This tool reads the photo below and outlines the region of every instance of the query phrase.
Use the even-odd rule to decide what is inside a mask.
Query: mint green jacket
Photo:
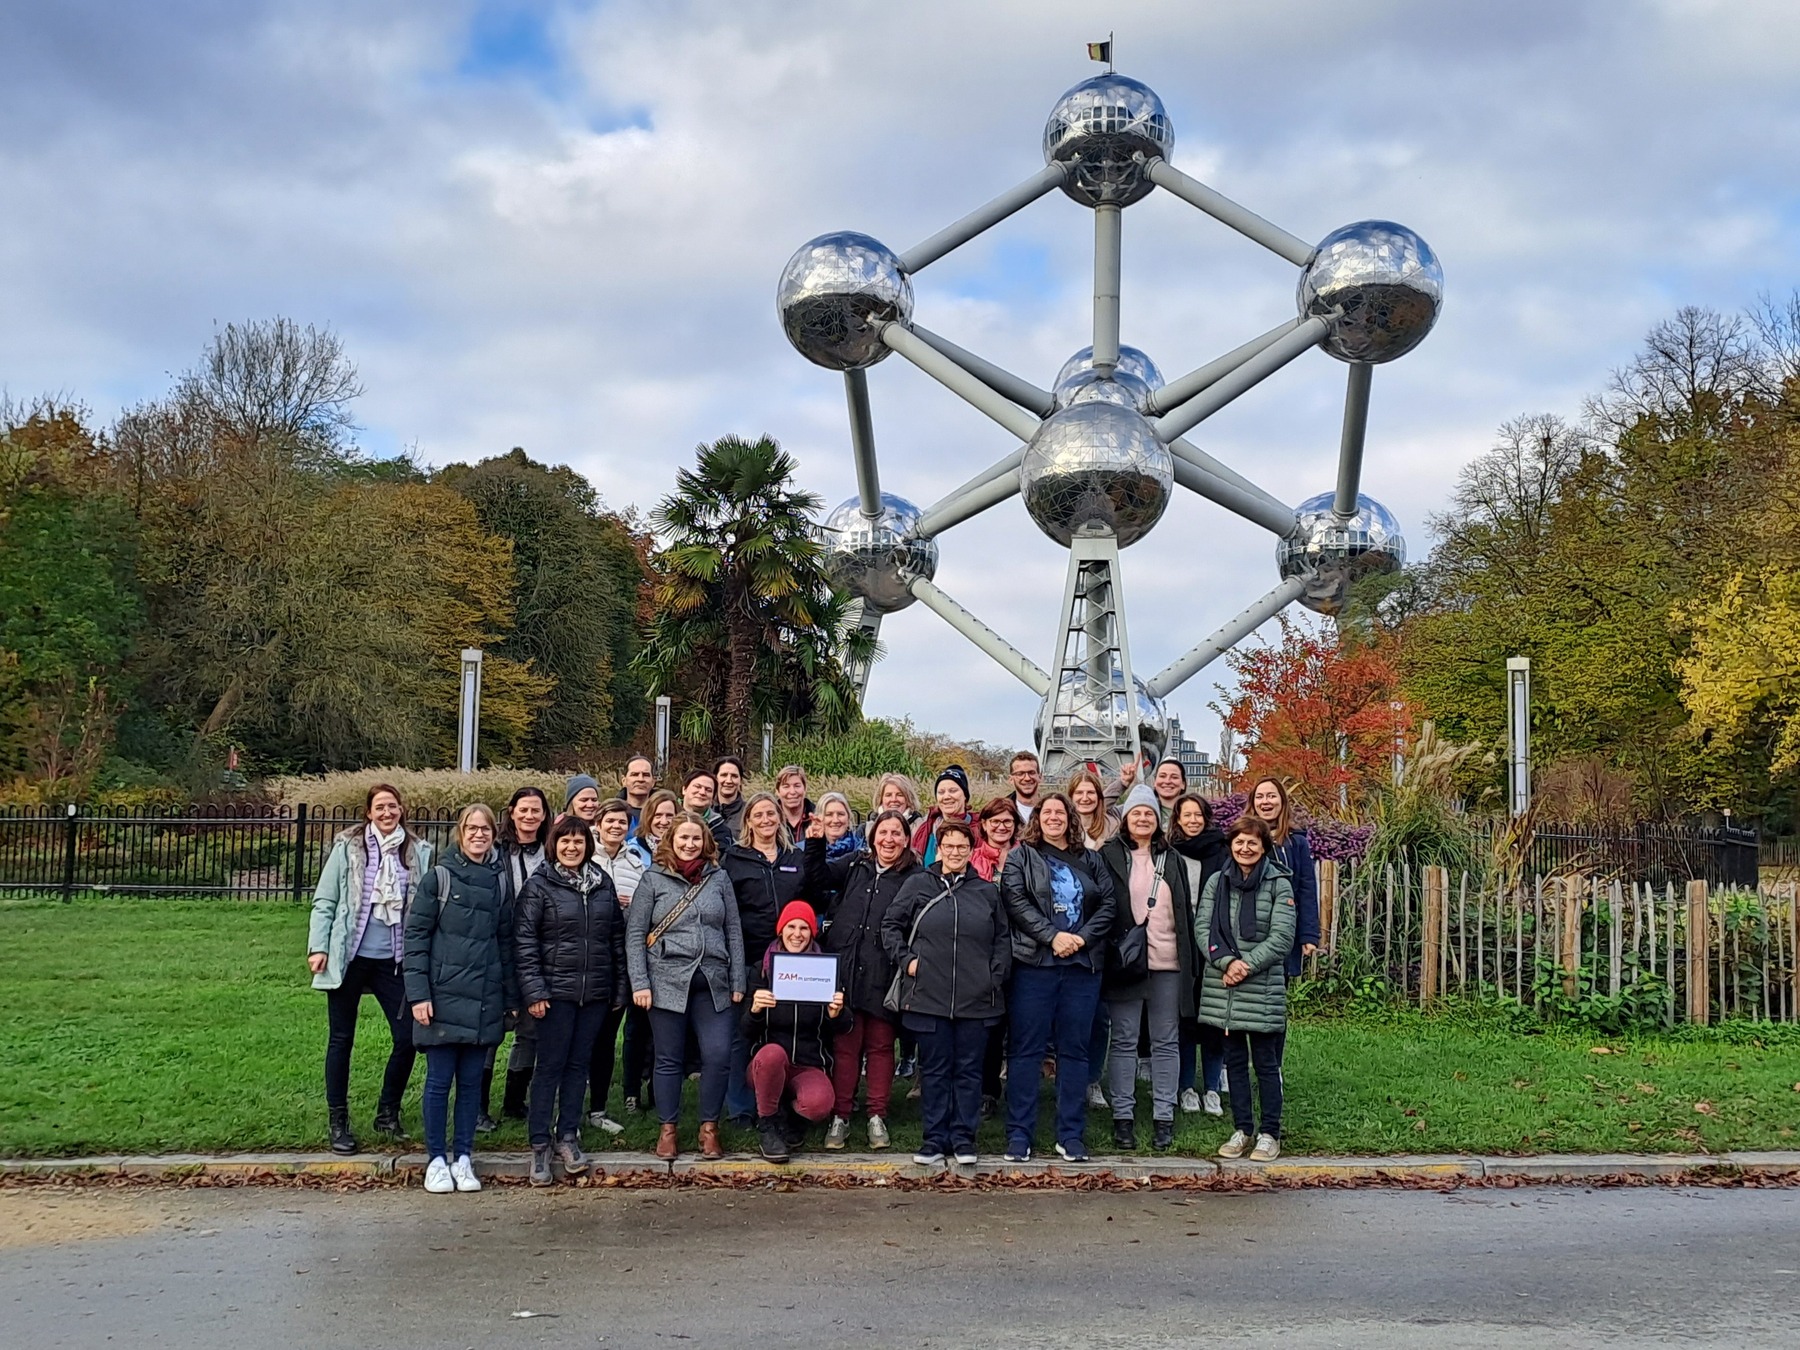
[[[1222,887],[1219,873],[1208,879],[1194,917],[1194,935],[1203,966],[1197,1015],[1200,1023],[1229,1030],[1275,1033],[1285,1029],[1287,1017],[1285,960],[1296,939],[1297,917],[1291,874],[1271,859],[1256,897],[1257,927],[1264,937],[1253,943],[1245,943],[1237,933],[1237,914],[1230,915],[1231,930],[1251,974],[1236,986],[1226,986],[1222,977],[1233,959],[1228,950],[1216,957],[1209,950],[1213,911]],[[1226,869],[1238,866],[1228,859]]]

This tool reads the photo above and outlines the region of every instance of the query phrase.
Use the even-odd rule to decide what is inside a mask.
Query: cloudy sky
[[[1120,68],[1159,91],[1177,129],[1174,163],[1307,239],[1366,216],[1402,220],[1430,240],[1447,270],[1447,308],[1430,341],[1376,375],[1364,488],[1399,514],[1416,554],[1457,470],[1507,417],[1538,410],[1573,413],[1654,322],[1687,303],[1734,309],[1800,284],[1800,7],[1789,0],[1271,0],[1144,4],[696,0],[580,4],[367,0],[64,0],[0,7],[8,79],[0,132],[0,384],[13,394],[67,393],[102,417],[164,390],[225,321],[281,315],[338,329],[363,373],[362,445],[440,463],[524,447],[537,458],[574,464],[617,506],[651,506],[697,443],[728,432],[776,435],[829,504],[854,493],[840,378],[795,355],[774,321],[775,277],[797,244],[828,229],[859,228],[902,250],[1038,168],[1044,116],[1060,91],[1092,73],[1082,45],[1114,29]],[[1042,384],[1088,336],[1091,248],[1089,213],[1058,194],[1035,205],[917,279],[918,320]],[[1125,214],[1124,336],[1175,375],[1292,315],[1293,268],[1160,193]],[[1183,494],[1154,534],[1125,553],[1125,585],[1139,670],[1156,670],[1274,582],[1270,536]],[[918,606],[888,620],[869,711],[1001,743],[1026,740],[1037,700]],[[1344,371],[1313,352],[1204,425],[1193,439],[1291,501],[1331,486]],[[1066,559],[1013,501],[945,537],[938,583],[1040,662],[1047,662]],[[924,504],[1014,447],[1004,432],[895,358],[870,373],[885,487]],[[1208,745],[1216,668],[1185,686],[1172,706]]]

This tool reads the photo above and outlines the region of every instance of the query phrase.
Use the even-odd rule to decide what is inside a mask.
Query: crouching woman
[[[1200,1023],[1223,1031],[1225,1064],[1235,1131],[1219,1151],[1220,1157],[1239,1158],[1254,1135],[1251,1158],[1267,1162],[1279,1156],[1283,1102],[1282,1062],[1287,1022],[1286,960],[1298,927],[1291,875],[1274,857],[1270,829],[1261,819],[1247,813],[1228,832],[1229,861],[1207,881],[1195,919],[1195,940],[1204,957],[1198,1013]],[[1252,1106],[1250,1078],[1254,1067],[1261,1118],[1260,1129]]]
[[[815,940],[818,919],[806,901],[789,902],[779,914],[777,939],[767,947],[753,979],[751,1004],[743,1022],[749,1049],[748,1080],[755,1093],[761,1154],[771,1162],[785,1162],[803,1140],[810,1125],[826,1118],[836,1098],[832,1079],[835,1039],[849,1029],[854,1017],[839,987],[828,1003],[780,1000],[773,991],[773,965],[776,955],[822,954]]]

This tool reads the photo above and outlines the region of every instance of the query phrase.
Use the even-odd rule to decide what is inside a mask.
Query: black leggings
[[[398,1110],[413,1068],[415,1054],[409,1005],[405,999],[403,978],[392,959],[353,957],[338,988],[327,991],[328,1035],[324,1066],[327,1106],[334,1110],[347,1108],[349,1077],[361,998],[366,991],[374,996],[388,1021],[393,1044],[384,1074],[379,1108]]]

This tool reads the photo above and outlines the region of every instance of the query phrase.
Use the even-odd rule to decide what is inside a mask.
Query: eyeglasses
[[[490,835],[494,833],[492,826],[474,824],[472,823],[463,827],[463,834],[468,835]]]

